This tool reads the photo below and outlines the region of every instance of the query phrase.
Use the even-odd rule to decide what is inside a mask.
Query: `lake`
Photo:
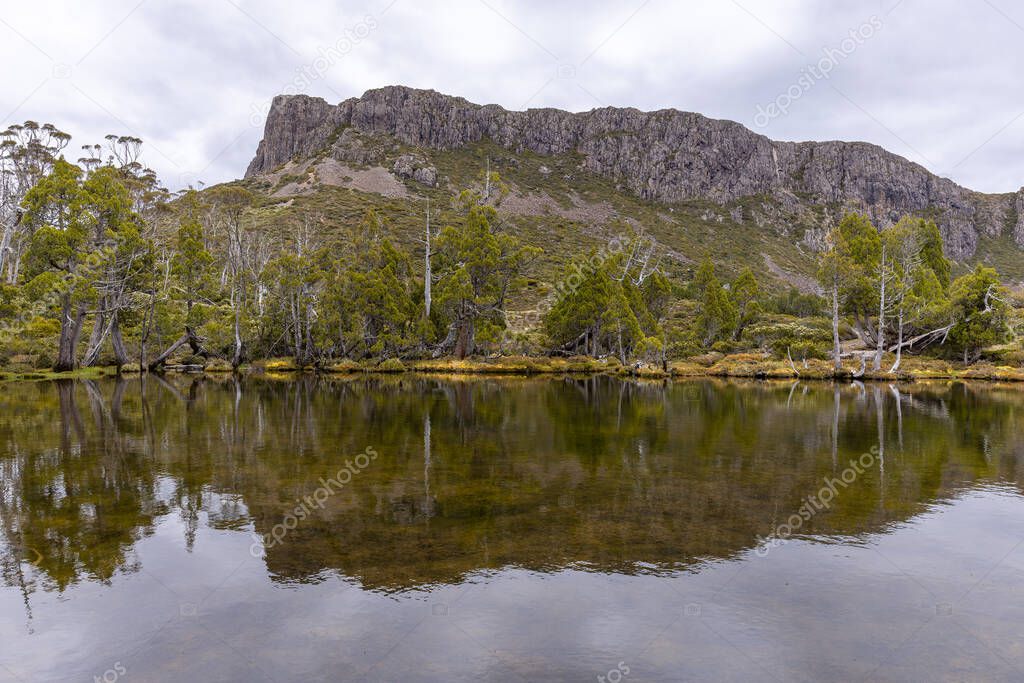
[[[0,389],[0,681],[654,681],[1018,681],[1024,679],[1024,469],[1024,391],[999,385],[949,383],[904,385],[695,381],[643,383],[607,378],[496,378],[403,376],[374,378],[134,378],[117,381],[4,384]]]

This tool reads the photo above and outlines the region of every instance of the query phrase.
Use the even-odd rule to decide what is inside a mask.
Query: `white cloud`
[[[1024,11],[1005,0],[967,3],[883,0],[839,6],[822,0],[707,2],[513,2],[509,0],[426,2],[379,0],[344,4],[315,0],[287,6],[270,0],[81,0],[74,4],[45,0],[6,6],[0,15],[0,56],[7,66],[0,101],[4,125],[29,118],[52,122],[75,135],[75,145],[100,140],[109,132],[135,134],[147,141],[146,159],[173,188],[196,176],[213,183],[241,176],[263,131],[251,119],[276,93],[295,87],[332,102],[392,83],[429,88],[511,108],[551,106],[583,111],[604,104],[652,109],[671,107],[737,120],[754,129],[757,107],[784,92],[824,48],[839,46],[849,32],[876,14],[884,28],[839,63],[828,80],[819,83],[761,131],[778,139],[862,139],[879,144],[977,190],[1010,192],[1024,183],[1024,108],[1018,76],[1024,66]],[[295,81],[330,47],[344,46],[343,55],[315,78]],[[354,33],[369,22],[373,29]]]

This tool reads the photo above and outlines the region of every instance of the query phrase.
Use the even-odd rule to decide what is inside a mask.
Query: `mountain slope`
[[[336,105],[308,96],[279,96],[274,100],[260,145],[245,177],[265,176],[289,162],[316,157],[386,169],[429,186],[439,182],[429,158],[430,150],[449,151],[489,142],[515,155],[529,154],[572,158],[577,162],[568,175],[589,174],[612,181],[615,189],[664,205],[701,200],[728,207],[756,198],[775,208],[757,217],[759,224],[797,219],[809,244],[843,209],[866,210],[879,225],[889,225],[907,212],[933,216],[944,233],[948,255],[959,261],[974,258],[983,239],[1024,244],[1024,192],[985,195],[962,187],[878,146],[857,142],[778,142],[753,132],[739,124],[675,110],[644,112],[633,109],[603,108],[580,114],[544,108],[515,113],[494,105],[483,106],[432,91],[393,86],[370,91]]]

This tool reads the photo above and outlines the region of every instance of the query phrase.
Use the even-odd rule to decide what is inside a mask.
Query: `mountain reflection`
[[[213,379],[151,377],[112,381],[8,384],[0,398],[0,504],[3,582],[28,594],[38,589],[62,591],[77,581],[106,581],[139,568],[133,546],[165,520],[177,519],[190,552],[203,526],[259,539],[253,547],[275,581],[313,581],[332,570],[374,589],[390,591],[460,581],[470,572],[512,566],[542,571],[571,565],[604,572],[664,572],[699,568],[706,561],[734,556],[755,547],[851,460],[877,446],[876,463],[800,529],[801,534],[823,540],[876,533],[980,482],[1019,485],[1019,426],[1024,394],[1008,387],[955,384],[861,385],[702,382],[640,383],[607,379],[390,378]],[[325,483],[368,447],[378,456],[324,493]]]

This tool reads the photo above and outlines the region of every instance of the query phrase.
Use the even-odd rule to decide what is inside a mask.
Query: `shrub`
[[[804,318],[822,315],[826,308],[826,301],[818,295],[800,292],[797,288],[791,287],[787,292],[775,296],[769,303],[767,308],[772,311],[781,314]]]
[[[661,363],[663,346],[660,339],[648,336],[640,340],[635,350],[636,357],[641,360],[648,363]]]
[[[516,332],[506,331],[499,348],[504,355],[519,356],[533,356],[542,354],[546,348],[546,341],[543,334],[536,332]]]
[[[341,374],[359,372],[364,369],[358,362],[348,359],[341,359],[323,368],[328,372]]]
[[[389,358],[380,364],[377,368],[378,372],[397,373],[405,372],[407,368],[405,366],[402,361],[396,358]]]
[[[709,367],[713,365],[724,358],[724,354],[712,351],[708,353],[690,357],[688,360],[692,362],[705,367]]]
[[[233,370],[231,363],[223,359],[216,359],[216,358],[208,361],[203,369],[207,372],[226,373],[232,372]]]
[[[759,347],[770,349],[778,357],[784,357],[790,354],[795,359],[826,358],[831,344],[831,331],[812,320],[778,320],[765,322],[749,327],[744,336]]]
[[[1000,349],[989,349],[987,353],[993,360],[1002,364],[1011,366],[1024,367],[1024,349],[1014,348]]]
[[[711,347],[711,351],[726,354],[730,354],[740,349],[740,345],[734,342],[723,340],[714,343]]]
[[[277,358],[275,359],[267,359],[255,361],[253,365],[256,369],[268,372],[293,372],[299,369],[292,358]]]

